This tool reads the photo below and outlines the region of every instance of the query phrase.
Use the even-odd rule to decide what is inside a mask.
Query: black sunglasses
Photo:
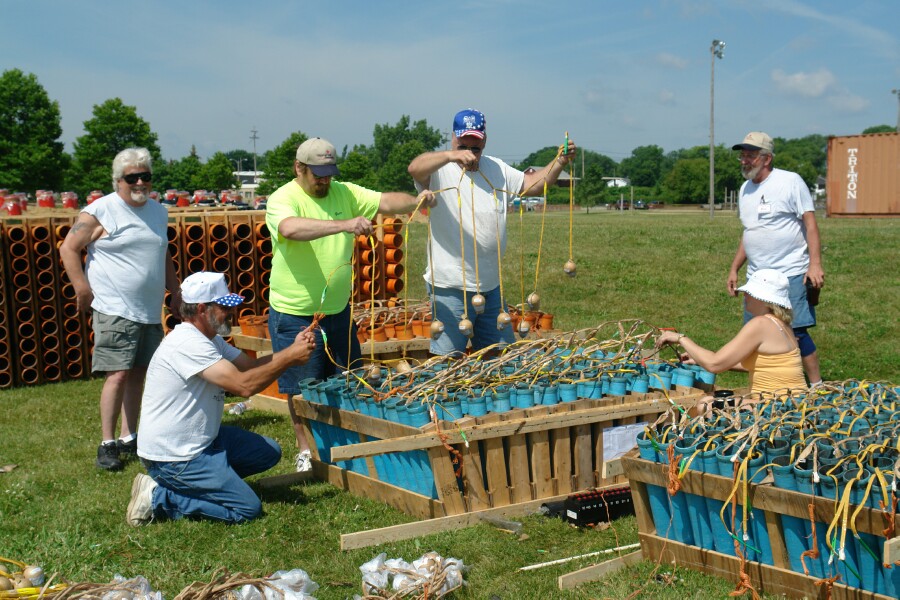
[[[483,149],[481,147],[467,146],[460,145],[459,147],[458,145],[458,150],[467,150],[472,152],[476,154],[480,153]]]
[[[125,175],[121,178],[131,185],[136,184],[140,179],[146,183],[152,181],[152,173],[148,172],[139,172]]]

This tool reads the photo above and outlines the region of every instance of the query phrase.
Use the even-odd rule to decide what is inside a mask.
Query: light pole
[[[258,138],[257,131],[255,127],[251,131],[250,139],[251,139],[253,143],[254,167],[254,181],[255,179],[255,174],[257,170],[257,159],[256,142]]]
[[[892,92],[893,94],[897,95],[898,101],[898,115],[896,129],[897,132],[900,132],[900,89],[893,89]]]
[[[714,38],[710,49],[711,55],[711,74],[710,97],[710,127],[709,150],[709,196],[710,218],[714,219],[714,206],[715,202],[714,187],[714,81],[714,66],[716,58],[722,59],[724,55],[725,42]]]

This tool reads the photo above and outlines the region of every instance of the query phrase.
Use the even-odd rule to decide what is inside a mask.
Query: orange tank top
[[[741,365],[749,371],[751,393],[764,392],[772,392],[786,388],[795,389],[805,389],[807,385],[804,376],[799,348],[795,347],[788,352],[776,354],[760,354],[757,350],[743,360]],[[794,341],[788,337],[780,321],[771,315],[767,315],[787,340]]]

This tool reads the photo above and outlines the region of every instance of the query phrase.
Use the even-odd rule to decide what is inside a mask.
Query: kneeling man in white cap
[[[305,363],[316,345],[313,335],[305,330],[298,334],[291,345],[277,353],[254,359],[224,341],[222,337],[230,334],[234,309],[243,302],[243,297],[230,293],[222,273],[200,272],[187,277],[181,285],[183,321],[164,338],[149,364],[142,402],[137,453],[150,476],[139,474],[135,478],[126,516],[129,525],[138,526],[159,518],[179,519],[183,517],[211,519],[228,523],[238,523],[256,518],[263,512],[260,499],[242,478],[271,469],[281,459],[281,448],[273,439],[235,427],[221,425],[226,393],[247,397],[262,391],[287,368]]]

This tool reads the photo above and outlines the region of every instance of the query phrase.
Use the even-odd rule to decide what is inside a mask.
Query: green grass
[[[97,401],[102,382],[94,380],[0,391],[0,465],[15,463],[19,468],[0,475],[0,556],[37,563],[71,581],[108,582],[114,574],[143,575],[169,599],[193,581],[208,581],[218,566],[260,577],[280,569],[303,568],[321,587],[316,596],[322,600],[347,598],[360,591],[359,566],[381,552],[411,561],[428,550],[462,559],[472,569],[465,575],[470,587],[456,593],[456,598],[623,598],[642,588],[640,597],[657,599],[726,598],[734,583],[685,570],[665,559],[656,574],[652,560],[567,593],[557,590],[556,577],[602,560],[592,558],[520,574],[517,567],[637,542],[636,520],[624,518],[607,531],[572,529],[559,520],[533,516],[524,519],[523,539],[484,525],[366,549],[340,552],[339,535],[406,522],[413,519],[376,501],[349,495],[327,484],[315,483],[262,492],[265,517],[238,527],[205,522],[162,522],[134,530],[123,521],[132,480],[141,467],[133,461],[119,474],[99,472],[93,465],[99,431]],[[625,318],[641,318],[654,325],[677,327],[701,343],[716,348],[737,332],[741,321],[740,303],[725,293],[724,281],[741,229],[734,215],[718,215],[713,223],[703,211],[626,214],[601,212],[574,216],[574,253],[579,275],[571,280],[561,272],[568,255],[568,214],[547,214],[538,285],[544,311],[555,313],[557,328],[574,329]],[[895,220],[821,220],[827,282],[819,309],[820,325],[813,330],[826,379],[865,378],[898,381],[898,270],[894,262],[899,222]],[[524,224],[524,245],[517,216],[510,221],[509,248],[504,265],[506,291],[511,301],[521,302],[519,263],[522,249],[528,269],[526,294],[532,290],[540,235],[539,215],[528,214]],[[268,475],[291,471],[292,430],[285,416],[251,411],[239,417],[226,415],[226,421],[275,437],[285,448],[285,459]],[[407,250],[410,296],[422,298],[424,225],[413,224]],[[725,374],[719,382],[730,387],[746,384],[743,374]],[[656,575],[675,572],[674,583]]]

